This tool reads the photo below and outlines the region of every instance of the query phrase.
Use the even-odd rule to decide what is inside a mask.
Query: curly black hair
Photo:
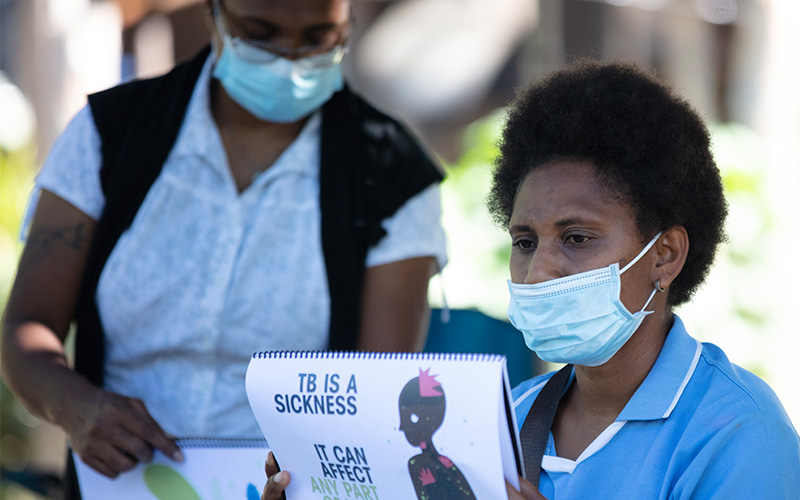
[[[655,77],[633,64],[621,62],[603,63],[587,59],[582,59],[523,88],[509,107],[506,123],[499,143],[500,153],[495,163],[491,190],[487,200],[489,210],[495,222],[502,227],[508,226],[519,186],[531,171],[552,161],[589,161],[596,167],[601,179],[610,190],[631,206],[641,236],[647,240],[658,231],[679,225],[686,229],[690,243],[686,264],[670,287],[668,302],[671,307],[686,302],[707,276],[719,244],[725,240],[724,224],[727,211],[720,174],[711,153],[709,133],[700,117],[688,103]]]

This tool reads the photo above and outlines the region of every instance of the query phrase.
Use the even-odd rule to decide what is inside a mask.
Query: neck
[[[212,79],[211,88],[211,108],[213,117],[219,131],[227,157],[229,169],[239,192],[244,191],[259,174],[270,167],[296,138],[307,120],[306,118],[292,123],[278,123],[263,121],[250,114],[230,98],[216,79]]]
[[[646,317],[636,332],[623,347],[609,362],[597,367],[576,366],[576,379],[571,401],[579,412],[604,420],[614,421],[647,376],[659,355],[672,323],[672,313],[668,311],[661,314],[656,313]]]
[[[433,445],[432,440],[428,440],[422,442],[419,447],[423,452],[424,453],[430,453],[438,455],[438,453]]]

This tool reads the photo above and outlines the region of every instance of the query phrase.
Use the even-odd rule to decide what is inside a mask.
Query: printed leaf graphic
[[[177,472],[169,467],[159,464],[155,464],[147,467],[144,472],[145,483],[152,494],[159,500],[202,500],[199,496],[189,482]]]

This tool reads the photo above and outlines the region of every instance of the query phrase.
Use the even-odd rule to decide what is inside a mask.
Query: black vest
[[[378,111],[346,88],[333,96],[322,108],[320,177],[321,236],[331,303],[329,349],[351,350],[356,348],[365,257],[368,249],[385,235],[380,222],[395,213],[408,199],[442,178],[441,171],[402,125]],[[98,280],[106,261],[121,235],[131,224],[147,192],[158,176],[180,130],[190,97],[209,52],[207,48],[190,61],[157,78],[132,82],[89,96],[89,102],[102,143],[101,183],[106,199],[105,208],[97,224],[75,314],[77,324],[75,369],[94,383],[102,386],[104,369],[104,334],[95,301]]]

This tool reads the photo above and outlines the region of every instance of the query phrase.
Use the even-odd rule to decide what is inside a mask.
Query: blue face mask
[[[222,29],[222,24],[217,16],[217,27],[223,39],[222,51],[213,71],[213,76],[220,81],[228,95],[242,107],[261,120],[282,123],[295,122],[309,115],[318,109],[343,87],[343,81],[339,57],[332,57],[333,53],[326,53],[292,61],[276,55],[232,37]]]
[[[617,262],[607,267],[535,284],[516,284],[508,281],[510,296],[508,316],[512,324],[523,333],[527,345],[543,360],[556,363],[567,363],[586,366],[600,366],[612,358],[633,334],[650,311],[644,311],[657,290],[652,292],[641,310],[631,314],[620,301],[620,275],[636,263],[652,246],[661,235],[660,231],[637,256],[620,271]]]

